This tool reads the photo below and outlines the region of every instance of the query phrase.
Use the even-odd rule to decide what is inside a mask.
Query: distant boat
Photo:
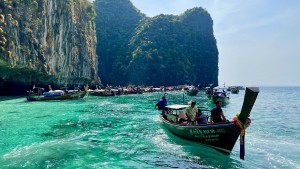
[[[160,88],[152,88],[152,91],[155,92],[161,92],[163,90]]]
[[[231,86],[229,86],[226,90],[226,91],[231,92]]]
[[[109,90],[97,89],[95,90],[89,90],[89,95],[96,96],[114,96],[117,95],[113,92],[115,91]]]
[[[206,87],[205,89],[205,93],[208,95],[209,95],[213,92],[212,91],[211,87]]]
[[[27,100],[30,101],[40,101],[57,100],[63,100],[74,99],[83,98],[86,94],[87,93],[86,91],[70,90],[66,91],[60,90],[53,90],[55,91],[45,92],[42,94],[35,94],[31,93],[27,96]]]
[[[244,90],[246,89],[242,86],[238,86],[236,87],[240,90]]]
[[[252,108],[255,102],[257,96],[259,92],[259,88],[247,88],[244,99],[244,101],[240,115],[238,116],[238,120],[234,122],[220,123],[214,124],[188,125],[184,125],[178,124],[178,110],[183,110],[189,106],[187,105],[175,105],[167,106],[168,110],[172,110],[172,113],[165,114],[165,116],[161,115],[160,118],[164,126],[170,131],[174,134],[180,137],[214,148],[228,154],[231,152],[237,140],[240,135],[242,130],[239,125],[237,121],[242,122],[240,123],[246,124]],[[243,158],[244,152],[243,146],[241,146],[241,158]]]
[[[125,94],[143,94],[143,91],[139,90],[140,91],[135,91],[131,90],[133,91],[129,91]]]
[[[246,89],[242,86],[229,86],[227,89],[227,91],[231,91],[231,88],[237,88],[239,90],[244,90]]]
[[[186,91],[186,93],[187,95],[192,96],[196,96],[198,94],[199,90],[198,88],[194,87],[190,88]]]
[[[239,92],[239,88],[237,87],[231,87],[230,90],[232,94],[238,94]]]
[[[208,96],[212,103],[215,104],[217,100],[221,100],[223,105],[227,105],[229,102],[229,98],[228,94],[226,95],[225,95],[221,93],[217,93],[219,94],[214,95],[216,94],[212,95],[210,95]]]
[[[229,93],[224,90],[226,89],[224,89],[221,91],[219,91],[219,88],[217,88],[213,89],[212,86],[211,86],[209,90],[210,91],[208,97],[214,105],[218,99],[221,100],[223,105],[227,105],[229,102]]]

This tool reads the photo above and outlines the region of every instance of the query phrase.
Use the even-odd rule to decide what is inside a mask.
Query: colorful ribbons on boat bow
[[[247,119],[245,123],[245,124],[240,121],[238,117],[239,116],[239,112],[236,116],[236,117],[233,118],[233,123],[240,127],[241,131],[240,132],[240,159],[243,159],[244,161],[245,151],[245,143],[244,145],[245,140],[245,136],[246,128],[250,126],[251,120],[250,118]]]

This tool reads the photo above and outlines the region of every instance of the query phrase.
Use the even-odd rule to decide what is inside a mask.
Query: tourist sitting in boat
[[[196,120],[197,124],[207,124],[207,117],[203,114],[205,113],[202,113],[201,109],[198,109],[197,115],[196,116]]]
[[[33,87],[33,93],[38,95],[42,95],[44,91],[44,88],[39,87],[35,87],[35,84]]]
[[[210,121],[210,123],[214,123],[225,122],[227,121],[224,115],[221,106],[222,108],[222,101],[221,99],[217,99],[216,102],[216,106],[215,108],[211,110]]]
[[[195,119],[197,111],[198,111],[196,106],[196,102],[192,101],[190,106],[186,109],[186,113],[188,117],[188,121],[192,123],[193,126],[195,123]]]
[[[218,95],[219,93],[217,89],[215,89],[213,95]]]
[[[221,94],[221,96],[227,97],[226,96],[226,91],[224,89]]]
[[[187,117],[185,112],[184,111],[180,111],[178,117],[178,123],[181,125],[186,125],[187,123],[186,124],[187,120]]]

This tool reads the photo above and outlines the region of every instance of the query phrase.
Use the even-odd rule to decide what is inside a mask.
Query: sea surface
[[[214,149],[185,140],[175,136],[163,127],[159,119],[160,112],[154,109],[156,103],[164,93],[155,93],[109,97],[86,96],[85,98],[77,100],[34,102],[28,102],[24,97],[0,99],[0,138],[0,169],[13,168],[58,168],[62,169],[87,168],[105,168],[109,169],[128,168],[238,168],[274,168],[295,169],[300,168],[300,87],[261,87],[260,92],[251,113],[252,122],[246,133],[246,153],[245,160],[239,159],[239,140],[236,144],[231,154],[226,155]],[[182,92],[172,92],[166,95],[169,104],[176,103],[186,103],[190,100],[196,101],[197,105],[211,109],[214,105],[209,102],[203,91],[194,97],[183,97]],[[237,94],[231,94],[230,102],[223,110],[227,119],[232,119],[241,109],[244,96],[244,90]]]

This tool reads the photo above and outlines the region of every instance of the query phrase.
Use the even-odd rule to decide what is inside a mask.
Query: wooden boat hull
[[[183,126],[168,121],[161,116],[161,120],[164,126],[170,131],[174,134],[185,139],[193,141],[210,147],[214,148],[227,154],[229,154],[232,150],[240,134],[240,128],[236,126],[232,123],[215,124],[207,125],[195,125],[197,126],[189,125]]]
[[[31,95],[27,96],[27,100],[30,101],[40,101],[57,100],[63,100],[74,99],[83,98],[86,94],[88,92],[84,91],[79,91],[81,92],[76,92],[67,94],[60,96],[53,96],[49,97],[42,95]]]

